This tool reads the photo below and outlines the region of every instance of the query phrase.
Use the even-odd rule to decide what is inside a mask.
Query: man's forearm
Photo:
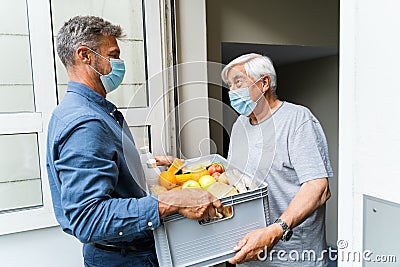
[[[285,211],[280,218],[286,222],[290,228],[294,228],[300,224],[308,217],[318,208],[324,204],[331,196],[329,188],[329,183],[327,178],[322,178],[313,180],[303,183],[300,189],[290,203],[288,207]]]

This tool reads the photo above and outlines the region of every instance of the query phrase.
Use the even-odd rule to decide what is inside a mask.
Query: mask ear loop
[[[265,93],[262,92],[262,89],[261,91],[262,95],[261,93],[260,97],[254,102],[258,104],[258,101],[263,97]],[[262,79],[262,77],[261,77],[255,81],[254,84],[258,82],[258,81]]]
[[[110,60],[100,54],[92,49],[90,47],[86,46],[90,51],[106,60],[110,62]],[[93,67],[89,64],[87,65],[91,68],[95,71],[95,72],[101,76],[105,75],[103,74],[98,71]]]
[[[93,67],[92,66],[88,64],[88,66],[94,70],[95,72],[101,76],[103,76],[103,74],[102,74]]]
[[[109,62],[110,62],[110,60],[97,52],[89,47],[87,47],[90,51],[101,57]]]

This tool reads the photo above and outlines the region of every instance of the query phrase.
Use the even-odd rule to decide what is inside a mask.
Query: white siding
[[[341,2],[341,31],[340,96],[339,171],[339,238],[349,241],[349,248],[358,251],[362,251],[363,231],[363,207],[362,198],[364,194],[369,195],[390,201],[400,203],[398,171],[400,125],[398,119],[400,112],[400,106],[397,101],[400,97],[398,82],[400,55],[397,51],[400,43],[400,37],[397,33],[400,26],[400,18],[398,14],[399,2],[394,0],[375,1],[371,0],[347,0]],[[338,266],[361,266],[361,263],[345,262],[340,262]]]

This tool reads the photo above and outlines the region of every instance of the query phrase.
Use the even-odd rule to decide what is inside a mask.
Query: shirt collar
[[[256,124],[251,123],[251,119],[247,117],[245,118],[248,118],[248,121],[251,126],[257,126],[266,121],[270,121],[268,120],[275,115],[281,108],[285,103],[287,101],[282,101],[282,103],[280,105],[270,116]],[[241,116],[243,116],[242,114]]]
[[[111,113],[115,111],[116,107],[115,105],[93,90],[89,87],[83,84],[82,83],[69,81],[68,83],[67,92],[71,92],[76,93],[99,105],[99,106],[103,108],[109,113]]]

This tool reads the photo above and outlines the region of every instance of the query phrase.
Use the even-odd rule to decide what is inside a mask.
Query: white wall
[[[356,38],[356,51],[355,58],[357,66],[355,76],[356,82],[355,86],[356,110],[356,150],[357,160],[355,166],[355,190],[381,198],[400,203],[400,197],[399,190],[400,182],[397,176],[398,175],[400,143],[398,138],[400,137],[400,125],[399,121],[400,109],[399,101],[400,97],[398,81],[400,56],[398,49],[400,45],[400,35],[396,33],[400,27],[400,18],[394,10],[399,8],[399,2],[393,0],[378,1],[364,0],[358,2],[358,13],[356,17],[358,21],[358,28]],[[373,15],[379,19],[370,20]]]
[[[82,247],[81,243],[74,238],[62,232],[62,231],[58,226],[49,228],[12,234],[0,236],[0,266],[15,267],[48,267],[52,266],[63,267],[76,267],[83,266]]]
[[[204,0],[177,0],[176,5],[177,37],[177,53],[179,66],[178,71],[179,99],[179,114],[181,151],[184,157],[190,158],[199,156],[202,154],[209,154],[210,149],[209,132],[208,92],[207,79],[207,67],[206,63],[207,59],[206,24],[206,9]]]
[[[400,18],[398,14],[399,2],[395,0],[384,0],[380,1],[366,0],[347,0],[341,2],[340,93],[339,171],[339,238],[348,240],[353,250],[362,250],[363,221],[362,215],[363,207],[362,198],[365,194],[395,202],[400,203],[398,171],[400,124],[399,125],[400,106],[398,102],[400,96],[398,83],[400,55],[398,48],[400,44],[400,35],[396,33],[400,27]],[[360,264],[343,263],[339,266],[362,266]]]

